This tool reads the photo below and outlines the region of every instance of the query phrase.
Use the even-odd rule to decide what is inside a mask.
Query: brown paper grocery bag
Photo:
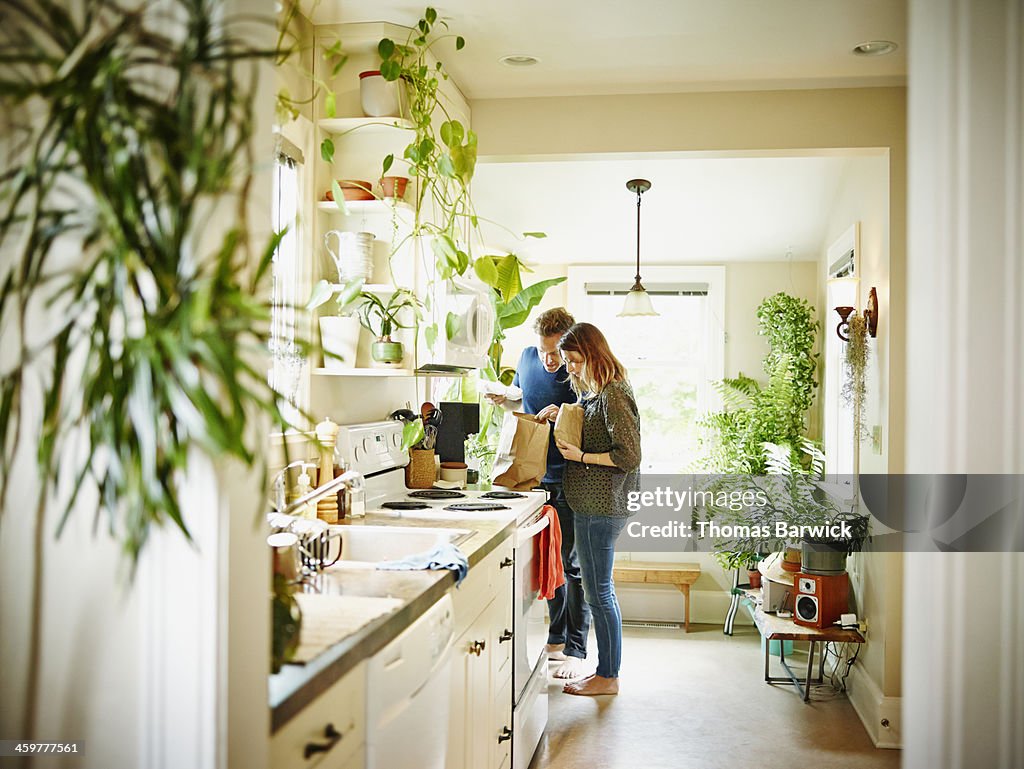
[[[582,438],[584,415],[582,406],[575,404],[564,404],[560,406],[558,415],[554,424],[554,437],[556,441],[578,447],[582,446]]]
[[[494,484],[521,491],[532,489],[538,485],[546,473],[550,426],[547,421],[538,422],[534,416],[517,412],[505,413],[494,464]]]

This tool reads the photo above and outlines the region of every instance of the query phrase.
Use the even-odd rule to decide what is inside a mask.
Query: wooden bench
[[[702,573],[698,563],[677,563],[624,561],[613,566],[613,578],[615,582],[628,583],[661,584],[674,585],[684,594],[684,628],[688,633],[690,617],[690,587]]]

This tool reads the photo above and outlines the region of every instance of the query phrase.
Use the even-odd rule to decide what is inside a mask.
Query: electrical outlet
[[[859,632],[863,635],[866,635],[868,631],[868,622],[866,618],[861,618],[858,623]]]
[[[882,425],[873,425],[871,431],[871,436],[872,452],[877,455],[882,455]]]

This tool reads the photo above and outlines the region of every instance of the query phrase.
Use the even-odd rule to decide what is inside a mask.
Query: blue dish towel
[[[458,547],[449,542],[444,542],[431,550],[411,555],[406,558],[378,563],[377,568],[384,570],[416,570],[431,569],[435,570],[446,569],[454,571],[457,585],[464,579],[468,570],[468,562],[466,557]]]

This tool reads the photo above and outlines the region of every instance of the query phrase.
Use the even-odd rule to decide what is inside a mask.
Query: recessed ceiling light
[[[893,52],[899,47],[896,43],[884,40],[873,40],[863,42],[855,46],[852,51],[855,55],[866,56],[882,56]]]
[[[532,66],[538,64],[540,60],[535,56],[524,54],[505,55],[498,60],[509,67],[523,67]]]

